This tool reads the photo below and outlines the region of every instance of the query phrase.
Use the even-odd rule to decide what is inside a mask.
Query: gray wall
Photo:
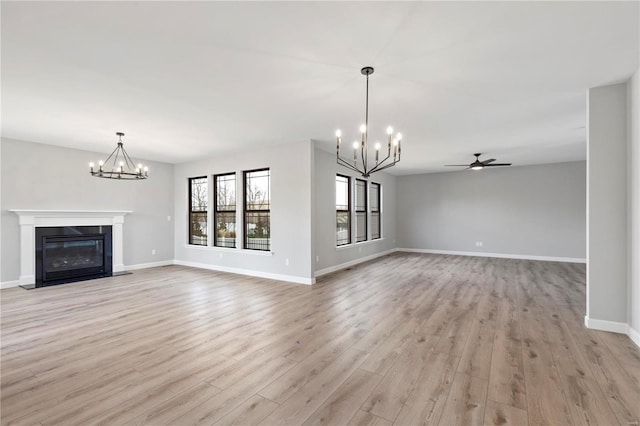
[[[19,276],[19,233],[18,216],[7,209],[98,210],[130,210],[134,212],[125,217],[124,230],[124,260],[125,266],[164,261],[173,259],[173,221],[168,221],[167,216],[173,216],[173,165],[143,161],[150,166],[150,179],[142,181],[118,181],[94,178],[89,175],[88,163],[105,157],[107,153],[97,153],[2,138],[0,142],[1,158],[1,237],[0,280],[4,282],[17,280]],[[135,145],[128,152],[135,154]],[[154,248],[157,254],[150,254]]]
[[[587,316],[589,320],[627,323],[628,296],[627,259],[628,254],[627,189],[627,88],[626,83],[589,89],[588,98],[587,140],[588,144],[588,198],[587,211],[588,229]]]
[[[640,67],[628,82],[629,122],[629,153],[628,157],[629,173],[629,225],[630,229],[629,254],[629,324],[635,335],[636,343],[640,346]]]
[[[283,278],[297,278],[310,280],[313,276],[311,261],[312,241],[311,205],[312,183],[312,149],[310,141],[286,144],[265,149],[213,157],[193,162],[175,165],[174,191],[175,195],[175,257],[177,261],[201,265],[224,270],[230,268],[247,272],[255,272],[279,275]],[[249,250],[194,246],[188,245],[188,178],[232,172],[236,172],[239,202],[241,204],[242,171],[270,167],[271,175],[271,254]],[[238,211],[241,215],[241,206]]]
[[[350,263],[364,257],[374,256],[392,249],[396,247],[396,177],[383,172],[374,173],[367,181],[371,182],[380,183],[382,188],[382,239],[359,243],[346,246],[336,247],[335,179],[337,173],[354,177],[361,178],[344,167],[337,165],[335,153],[330,153],[316,148],[314,165],[315,175],[315,213],[314,217],[315,231],[315,248],[314,253],[315,271],[324,272],[338,266]]]
[[[586,168],[585,161],[542,165],[486,169],[478,172],[464,171],[398,177],[398,246],[402,248],[471,252],[584,259],[586,243],[585,226]],[[475,242],[482,242],[483,246],[477,247]]]

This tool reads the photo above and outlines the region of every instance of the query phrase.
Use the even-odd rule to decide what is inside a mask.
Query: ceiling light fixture
[[[91,175],[95,177],[110,179],[133,180],[148,179],[148,168],[140,163],[136,166],[134,162],[127,153],[124,148],[122,140],[123,132],[117,132],[118,139],[117,146],[105,161],[100,160],[98,163],[98,170],[95,169],[95,163],[90,161],[89,165]]]
[[[387,129],[387,156],[379,161],[381,144],[377,141],[374,146],[375,150],[375,166],[369,168],[367,164],[368,156],[368,110],[369,88],[369,77],[374,71],[373,67],[368,66],[361,69],[361,74],[366,75],[366,99],[365,124],[360,125],[361,140],[359,143],[357,140],[353,142],[353,161],[344,158],[340,156],[340,149],[342,132],[338,129],[335,134],[337,141],[337,163],[358,173],[367,178],[373,173],[393,166],[400,161],[401,153],[401,144],[402,136],[399,132],[393,137],[393,128],[389,126]],[[391,147],[393,143],[393,158],[391,161]],[[358,161],[358,149],[360,149],[360,161]]]

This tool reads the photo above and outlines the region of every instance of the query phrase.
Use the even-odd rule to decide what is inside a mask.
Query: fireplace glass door
[[[64,227],[35,227],[35,288],[40,287],[97,278],[112,276],[112,226],[66,226]]]
[[[98,234],[97,236],[51,237],[46,237],[44,242],[43,259],[43,275],[44,280],[52,280],[66,278],[73,276],[92,275],[98,273],[104,272],[104,236]]]

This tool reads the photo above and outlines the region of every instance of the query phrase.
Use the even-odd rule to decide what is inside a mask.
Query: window
[[[208,196],[208,184],[207,177],[197,177],[195,178],[189,178],[189,244],[207,246],[207,218]]]
[[[270,251],[270,169],[261,169],[263,170],[245,171],[244,175],[245,201],[244,208],[245,226],[244,248],[248,249]]]
[[[336,177],[336,245],[338,246],[350,244],[351,240],[350,213],[351,207],[350,202],[351,198],[350,185],[350,178],[346,176],[338,175]]]
[[[236,173],[227,173],[229,174],[214,175],[215,221],[214,246],[221,247],[236,248]]]
[[[377,239],[381,238],[381,226],[380,203],[380,184],[376,183],[370,183],[370,202],[371,224],[371,239]]]
[[[355,200],[356,222],[355,220],[356,242],[367,241],[367,182],[356,178],[355,185],[356,195]]]

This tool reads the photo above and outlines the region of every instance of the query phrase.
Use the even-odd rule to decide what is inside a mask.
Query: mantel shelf
[[[133,212],[131,211],[99,210],[48,210],[26,209],[9,209],[9,211],[21,216],[33,216],[50,217],[54,216],[77,217],[107,216],[123,216]]]

